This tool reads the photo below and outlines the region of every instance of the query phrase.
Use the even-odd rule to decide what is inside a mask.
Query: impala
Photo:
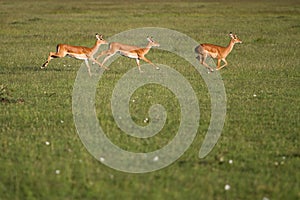
[[[234,35],[230,32],[229,37],[230,35],[231,39],[227,47],[224,47],[212,44],[201,44],[195,48],[195,51],[198,55],[197,59],[198,58],[201,64],[202,64],[209,69],[210,73],[214,71],[205,61],[207,57],[207,56],[211,56],[213,58],[217,58],[218,60],[217,66],[216,70],[219,70],[228,65],[227,64],[226,58],[232,50],[235,43],[242,43],[242,41],[236,36],[238,35]],[[221,66],[220,67],[221,62],[222,61],[225,63]]]
[[[139,71],[142,72],[141,68],[140,67],[140,60],[144,60],[145,62],[149,63],[158,69],[160,69],[148,59],[145,56],[149,51],[152,47],[158,47],[160,46],[159,43],[155,42],[152,37],[147,37],[148,43],[146,47],[144,48],[139,47],[125,44],[120,43],[116,42],[113,42],[109,44],[109,49],[100,53],[97,58],[97,59],[103,55],[106,55],[101,65],[104,66],[104,63],[112,56],[117,53],[121,54],[123,56],[136,59],[136,61]]]
[[[50,52],[47,61],[43,64],[41,68],[44,69],[49,63],[53,58],[62,58],[66,56],[72,57],[80,60],[84,60],[87,66],[89,75],[91,76],[90,66],[89,65],[88,61],[89,59],[96,63],[100,66],[103,66],[99,62],[94,59],[94,55],[102,44],[107,44],[107,43],[103,38],[103,36],[97,33],[96,36],[97,41],[96,39],[95,45],[91,48],[82,46],[73,46],[66,44],[58,44],[57,47],[57,51],[55,52]]]

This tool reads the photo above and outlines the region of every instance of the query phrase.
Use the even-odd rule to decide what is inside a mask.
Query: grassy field
[[[116,0],[104,1],[36,1],[32,0],[18,1],[1,0],[0,5],[0,57],[0,200],[36,199],[197,199],[216,200],[221,199],[260,200],[300,199],[300,175],[299,171],[300,159],[299,133],[300,77],[299,41],[300,35],[300,2],[295,0],[251,1],[157,1],[120,1]],[[230,31],[238,34],[244,44],[237,44],[227,59],[230,65],[220,71],[226,89],[227,103],[226,120],[222,134],[217,144],[211,153],[203,159],[198,159],[198,153],[210,121],[210,99],[205,83],[195,69],[184,60],[169,53],[154,49],[149,52],[148,58],[154,62],[171,66],[189,80],[199,100],[201,115],[198,133],[192,145],[179,160],[168,167],[158,171],[142,174],[133,174],[117,171],[102,164],[87,152],[77,133],[72,115],[72,96],[74,81],[82,61],[68,58],[53,60],[45,71],[39,68],[44,63],[50,51],[54,51],[57,43],[91,46],[95,43],[94,34],[98,32],[108,38],[120,32],[140,27],[162,27],[179,31],[202,43],[228,44]],[[96,96],[97,115],[104,130],[112,141],[125,149],[138,152],[143,151],[152,151],[167,144],[178,127],[180,112],[177,102],[169,91],[162,87],[151,85],[138,89],[132,98],[137,100],[135,104],[130,105],[132,116],[136,123],[142,125],[150,105],[157,102],[163,104],[170,113],[165,129],[155,137],[147,140],[137,140],[123,134],[116,125],[111,114],[110,99],[114,86],[124,73],[135,66],[135,61],[121,56],[112,64],[99,83]],[[225,185],[230,185],[230,190],[225,190]]]

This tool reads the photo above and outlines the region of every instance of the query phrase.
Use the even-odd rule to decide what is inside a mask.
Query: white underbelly
[[[138,59],[138,55],[136,53],[132,53],[124,51],[120,51],[120,54],[127,57],[136,59],[137,57]]]
[[[209,54],[212,58],[216,58],[218,55],[219,54],[215,53],[209,52]]]
[[[68,56],[71,57],[81,60],[86,60],[87,58],[88,57],[84,54],[79,54],[69,53]]]

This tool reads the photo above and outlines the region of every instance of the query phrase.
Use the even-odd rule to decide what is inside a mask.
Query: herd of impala
[[[101,67],[109,71],[109,68],[105,67],[104,64],[110,57],[117,53],[130,58],[135,58],[139,71],[142,72],[140,65],[140,60],[144,60],[146,62],[152,64],[156,69],[160,68],[154,64],[148,59],[145,56],[149,51],[152,47],[159,47],[159,43],[155,42],[152,37],[147,37],[148,42],[147,46],[143,48],[131,45],[115,42],[109,43],[103,39],[103,35],[96,34],[96,40],[95,44],[92,48],[81,46],[74,46],[66,44],[58,44],[56,52],[50,52],[47,61],[42,65],[42,69],[46,67],[53,58],[61,58],[67,56],[82,60],[84,60],[88,69],[89,74],[91,77],[91,72],[88,60],[94,61],[92,62],[97,64]],[[208,56],[213,58],[217,58],[217,66],[216,70],[219,70],[226,66],[227,64],[226,58],[233,49],[234,44],[243,42],[235,35],[231,33],[229,35],[231,39],[228,45],[224,47],[212,44],[201,44],[196,47],[194,51],[198,54],[197,58],[203,66],[204,65],[210,72],[214,72],[213,68],[208,65],[205,61]],[[108,44],[109,46],[108,50],[101,52],[95,60],[94,56],[97,52],[99,48],[103,44]],[[104,55],[106,56],[101,64],[97,59]],[[224,63],[221,67],[220,65],[222,60]]]

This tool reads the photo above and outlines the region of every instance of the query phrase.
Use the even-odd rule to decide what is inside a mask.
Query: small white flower
[[[100,161],[103,162],[106,160],[102,157],[100,157]]]
[[[114,175],[112,174],[110,174],[110,179],[114,179]]]
[[[144,123],[146,123],[150,120],[147,118],[146,118],[144,119]]]
[[[224,188],[226,190],[230,190],[230,188],[231,188],[229,184],[226,184]]]
[[[135,99],[133,99],[132,101],[134,104],[135,100]]]
[[[58,174],[56,175],[60,174],[60,170],[56,169],[58,170],[55,170],[55,174]]]
[[[62,123],[64,123],[64,121],[62,120],[59,121]]]
[[[159,159],[158,155],[157,157],[156,155],[153,159],[154,162],[158,161]]]
[[[49,143],[51,142],[47,141],[46,140],[45,145],[49,146],[51,144]]]
[[[253,94],[253,97],[257,97],[257,95],[255,94]]]
[[[219,163],[223,163],[225,159],[224,158],[222,155],[219,159]]]
[[[228,161],[230,165],[231,164],[233,163],[233,160],[230,160]]]

